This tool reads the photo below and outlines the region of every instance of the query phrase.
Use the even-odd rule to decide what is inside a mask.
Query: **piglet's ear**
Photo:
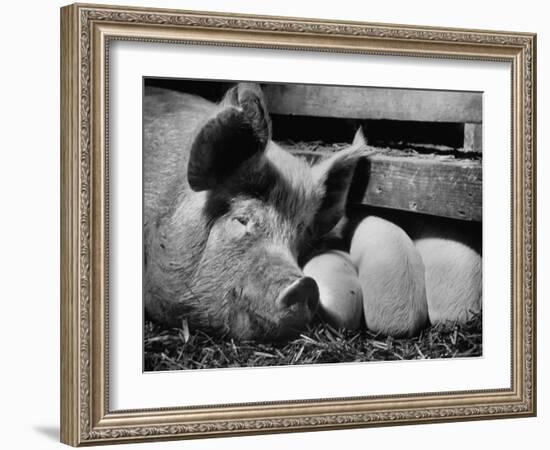
[[[188,166],[188,182],[192,189],[196,191],[211,189],[220,184],[236,170],[241,164],[264,151],[271,135],[269,118],[259,86],[251,84],[241,84],[228,91],[215,114],[206,121],[199,131],[192,144]]]
[[[329,232],[345,214],[346,203],[351,182],[356,168],[360,159],[374,153],[367,151],[365,143],[355,142],[350,148],[336,153],[328,158],[323,160],[312,167],[315,179],[319,183],[324,194],[323,199],[314,219],[314,225],[316,233],[320,236]]]

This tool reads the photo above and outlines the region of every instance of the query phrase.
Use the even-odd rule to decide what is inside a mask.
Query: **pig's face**
[[[298,264],[299,259],[313,242],[316,226],[316,214],[323,200],[323,189],[306,163],[291,156],[281,149],[271,148],[263,158],[247,163],[220,187],[212,189],[208,194],[206,211],[212,224],[194,280],[195,286],[204,286],[200,297],[208,297],[209,310],[218,318],[233,335],[241,338],[268,339],[284,338],[303,329],[312,318],[318,303],[318,288],[313,280],[304,276]]]
[[[284,215],[273,206],[260,199],[243,195],[227,200],[224,213],[213,222],[194,280],[195,286],[204,286],[200,293],[201,297],[208,298],[210,315],[218,316],[213,320],[221,321],[232,336],[247,339],[272,339],[283,338],[304,328],[311,319],[317,307],[319,292],[313,279],[305,278],[296,262],[304,237],[299,221]]]
[[[239,85],[228,93],[216,114],[200,127],[191,149],[188,170],[189,186],[204,202],[201,212],[205,226],[204,235],[199,244],[201,248],[186,290],[190,320],[195,326],[214,329],[240,339],[283,339],[298,333],[310,322],[317,308],[319,296],[317,284],[302,273],[298,261],[333,227],[343,214],[348,187],[360,152],[353,149],[339,153],[313,167],[270,142],[270,124],[259,89],[252,85]],[[183,203],[179,209],[187,208]]]

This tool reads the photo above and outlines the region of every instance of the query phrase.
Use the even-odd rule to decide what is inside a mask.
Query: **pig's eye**
[[[236,216],[238,217],[234,217],[234,220],[242,225],[246,227],[249,223],[249,219],[247,217],[241,216]]]
[[[248,235],[252,232],[251,225],[253,225],[249,218],[242,216],[235,216],[231,217],[226,227],[226,231],[231,237],[236,238],[240,238],[246,235]]]

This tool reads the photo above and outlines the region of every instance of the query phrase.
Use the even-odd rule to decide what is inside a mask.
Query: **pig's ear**
[[[341,151],[322,161],[311,168],[323,194],[321,204],[315,216],[314,223],[315,232],[319,237],[329,232],[345,214],[346,203],[351,182],[358,163],[361,158],[368,155],[363,146],[352,145],[351,148]]]
[[[251,84],[241,84],[229,90],[221,103],[217,113],[202,126],[194,140],[191,149],[188,167],[188,181],[191,188],[196,191],[211,189],[228,177],[243,163],[253,157],[262,153],[270,139],[271,131],[269,118],[259,86]]]
[[[358,148],[365,147],[369,144],[365,136],[365,134],[362,126],[359,126],[355,133],[354,138],[352,143],[352,147]]]
[[[271,138],[271,123],[267,109],[265,100],[260,86],[255,83],[240,83],[228,91],[221,102],[221,106],[234,106],[240,108],[253,128],[255,133],[265,146]]]

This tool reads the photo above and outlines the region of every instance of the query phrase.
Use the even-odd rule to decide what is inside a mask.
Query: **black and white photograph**
[[[143,82],[143,181],[144,371],[152,371],[451,358],[482,357],[482,92],[255,82],[236,80],[219,81],[144,77]]]
[[[28,187],[28,200],[16,200],[18,213],[5,216],[23,234],[4,233],[15,254],[5,260],[23,269],[20,279],[7,278],[18,288],[5,298],[22,311],[7,314],[8,347],[26,361],[9,367],[27,367],[32,360],[40,371],[6,371],[33,378],[22,396],[8,383],[13,409],[38,418],[54,415],[60,442],[73,446],[143,443],[163,447],[175,439],[220,446],[273,448],[294,447],[335,448],[347,440],[384,448],[389,441],[406,446],[465,448],[473,442],[515,449],[542,430],[539,373],[545,362],[536,352],[546,328],[537,326],[546,302],[537,302],[537,267],[545,252],[540,252],[537,181],[541,166],[537,146],[540,65],[542,19],[519,9],[494,16],[494,7],[473,4],[449,11],[418,3],[351,5],[280,3],[272,11],[261,1],[249,9],[233,4],[210,10],[201,5],[65,5],[55,13],[57,64],[52,79],[59,87],[59,117],[27,105],[28,96],[38,108],[52,91],[34,59],[18,58],[31,74],[20,90],[5,82],[16,101],[9,114],[25,119],[6,155],[22,155],[22,164],[8,164],[8,199]],[[40,159],[52,128],[59,142],[58,169],[41,165],[39,172],[59,174],[59,184],[44,182],[28,169],[28,143]],[[41,294],[49,288],[41,276],[57,259],[34,260],[37,250],[33,237],[56,249],[59,267],[57,308],[45,307]],[[58,241],[43,239],[48,213],[57,213]],[[55,332],[57,355],[44,352],[47,325]],[[53,185],[59,208],[53,208],[40,196]],[[45,52],[37,52],[38,39],[24,54],[55,61]],[[53,362],[55,386],[45,377]],[[37,320],[16,328],[35,311]],[[32,304],[19,298],[31,288]]]

